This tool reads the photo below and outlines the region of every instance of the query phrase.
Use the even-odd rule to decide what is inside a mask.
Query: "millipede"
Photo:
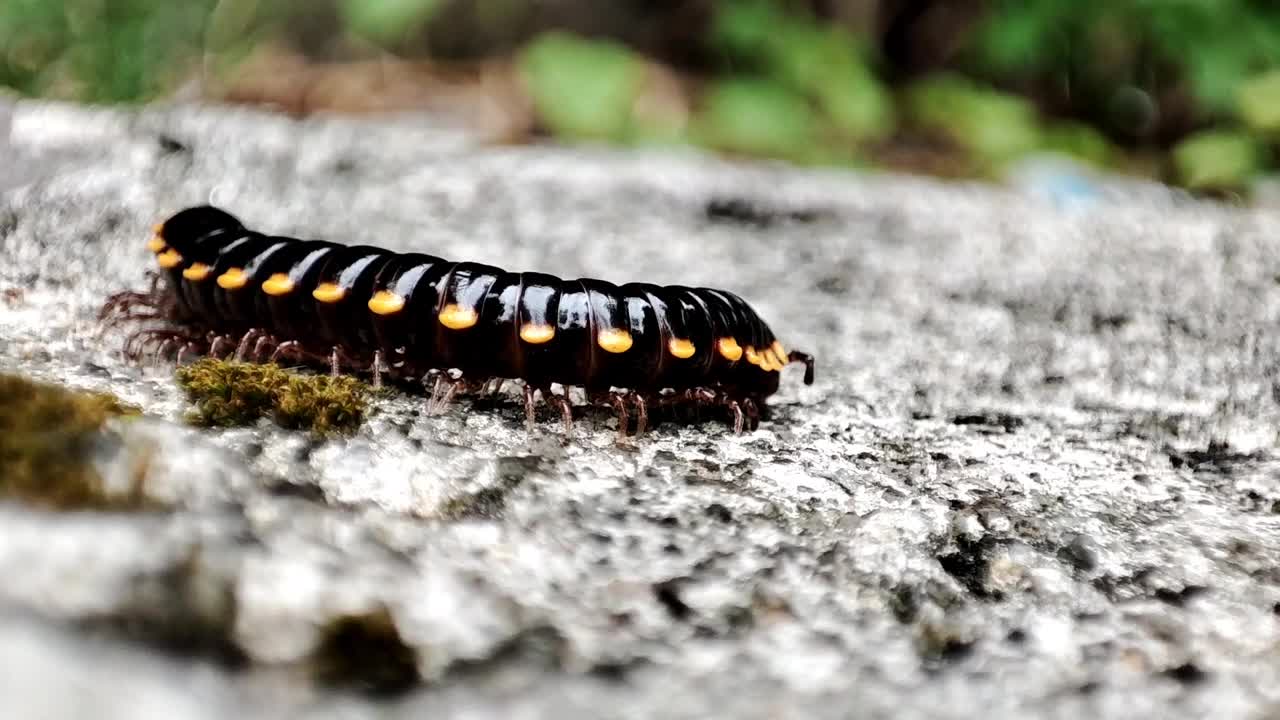
[[[611,406],[618,413],[619,433],[626,436],[633,414],[636,434],[644,433],[652,408],[724,408],[738,433],[758,426],[767,397],[777,392],[785,365],[803,363],[805,384],[814,381],[814,358],[805,352],[787,351],[760,316],[740,297],[724,290],[639,283],[614,284],[594,279],[566,280],[539,272],[511,272],[476,262],[456,262],[421,253],[398,253],[376,247],[266,235],[247,229],[234,215],[209,205],[186,208],[157,225],[147,245],[158,267],[148,291],[121,291],[106,300],[99,317],[103,322],[156,321],[127,335],[124,355],[137,362],[150,352],[182,361],[184,353],[256,361],[286,360],[338,373],[348,372],[383,380],[418,382],[431,387],[431,408],[446,405],[461,389],[496,395],[506,380],[522,380],[526,424],[534,426],[537,396],[560,411],[568,433],[574,418],[568,389],[580,386],[591,403]]]

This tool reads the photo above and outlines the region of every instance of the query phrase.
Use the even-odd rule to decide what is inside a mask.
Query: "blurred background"
[[[1062,156],[1108,172],[1158,179],[1210,194],[1250,197],[1275,183],[1280,109],[1280,3],[1262,0],[301,0],[278,2],[255,0],[0,0],[0,85],[20,95],[105,104],[193,98],[270,107],[290,114],[428,111],[510,143],[542,137],[630,146],[695,146],[735,156],[773,158],[806,165],[892,169],[954,177],[999,178],[1033,157]]]

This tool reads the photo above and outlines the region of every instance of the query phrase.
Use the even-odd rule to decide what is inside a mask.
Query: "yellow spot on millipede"
[[[532,344],[542,344],[551,341],[555,334],[555,330],[551,325],[531,324],[526,324],[521,326],[519,333],[520,338],[525,342]]]
[[[160,222],[153,226],[153,234],[158,235],[158,236],[163,235],[164,223]]]
[[[765,350],[762,354],[763,362],[761,366],[765,371],[778,371],[782,369],[783,365],[778,359],[771,348]]]
[[[478,320],[478,313],[473,309],[452,304],[448,304],[439,314],[439,321],[446,327],[457,330],[469,328],[475,325]]]
[[[671,338],[668,343],[668,349],[671,355],[681,359],[687,359],[695,354],[696,348],[693,342],[687,339],[675,338]]]
[[[273,273],[262,285],[262,290],[267,294],[273,296],[278,296],[290,293],[294,288],[294,284],[286,273]]]
[[[170,269],[180,264],[184,258],[175,250],[171,248],[156,256],[159,266],[165,269]]]
[[[621,353],[625,352],[633,346],[633,339],[631,335],[628,331],[621,329],[605,329],[600,331],[597,337],[597,344],[606,351],[612,353]]]
[[[743,356],[743,349],[737,342],[735,338],[728,337],[726,338],[720,338],[717,342],[717,349],[724,358],[732,362],[738,361]]]
[[[166,243],[159,235],[155,235],[147,242],[146,246],[148,250],[154,253],[159,253],[166,247]]]
[[[315,299],[325,303],[334,303],[340,301],[345,295],[345,290],[337,284],[330,282],[326,282],[318,285],[315,289],[312,294]]]
[[[745,351],[746,360],[753,365],[760,365],[762,359],[760,355],[753,346],[748,346]]]
[[[189,267],[183,270],[182,275],[185,279],[193,281],[201,281],[205,279],[209,273],[210,269],[208,265],[199,262],[195,262]]]
[[[374,294],[368,302],[369,309],[376,314],[383,315],[387,315],[396,313],[403,309],[406,300],[401,296],[387,290],[381,290]]]
[[[787,362],[788,354],[781,343],[776,340],[772,343],[771,348],[779,359],[779,360],[785,364]]]
[[[229,269],[217,278],[217,284],[222,288],[228,290],[234,290],[242,288],[248,281],[248,277],[242,268],[234,267]]]

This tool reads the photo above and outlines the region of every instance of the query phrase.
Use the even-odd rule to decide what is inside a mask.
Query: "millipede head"
[[[239,220],[227,212],[211,206],[198,206],[183,210],[172,216],[156,227],[155,237],[149,242],[149,248],[158,253],[169,247],[184,255],[191,253],[195,242],[215,232],[228,232],[244,229]]]

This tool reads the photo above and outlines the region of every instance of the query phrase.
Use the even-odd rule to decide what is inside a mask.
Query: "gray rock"
[[[241,110],[177,107],[128,112],[22,102],[11,108],[0,218],[0,369],[115,393],[155,417],[143,433],[162,451],[146,487],[170,511],[60,514],[0,505],[0,716],[361,717],[1257,717],[1280,712],[1280,494],[1275,455],[1280,226],[1274,214],[1206,204],[1152,186],[1129,194],[1124,184],[1065,206],[995,187],[724,162],[697,155],[485,146],[408,118],[381,122],[316,119],[301,122]],[[170,212],[211,198],[262,230],[419,250],[556,274],[722,286],[749,298],[789,345],[818,355],[818,383],[806,388],[790,367],[768,423],[738,438],[721,423],[663,426],[623,446],[608,415],[590,414],[567,441],[549,413],[528,436],[517,405],[474,409],[467,400],[432,418],[415,396],[389,398],[353,439],[318,442],[267,426],[218,433],[179,428],[183,405],[168,368],[132,367],[119,359],[120,334],[98,332],[93,313],[109,292],[143,284],[149,227]]]

